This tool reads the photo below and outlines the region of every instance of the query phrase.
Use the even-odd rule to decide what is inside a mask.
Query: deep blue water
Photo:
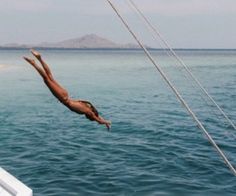
[[[0,166],[7,170],[33,189],[35,196],[110,195],[153,195],[236,195],[236,179],[231,173],[222,160],[164,82],[158,73],[146,58],[141,51],[113,51],[47,50],[41,51],[50,65],[56,78],[70,93],[71,97],[89,100],[95,105],[104,118],[112,120],[112,131],[108,133],[105,128],[71,112],[57,101],[45,86],[37,73],[21,57],[30,53],[26,50],[0,50],[0,64],[7,65],[0,73]],[[218,50],[177,51],[186,63],[232,120],[236,121],[236,51]],[[235,149],[236,131],[227,126],[212,105],[208,105],[202,98],[201,92],[186,78],[182,71],[175,67],[173,61],[161,51],[152,51],[154,56],[194,111],[235,166],[236,164]]]

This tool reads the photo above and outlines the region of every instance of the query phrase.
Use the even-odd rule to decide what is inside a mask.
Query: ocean
[[[35,196],[117,195],[122,196],[213,195],[236,196],[236,180],[219,155],[207,140],[205,136],[180,103],[142,51],[134,50],[39,50],[50,66],[57,81],[69,91],[71,98],[88,100],[95,105],[99,112],[104,118],[112,121],[112,128],[109,133],[105,127],[89,121],[84,117],[71,112],[54,98],[36,71],[21,58],[30,55],[28,50],[0,49],[0,65],[6,65],[0,71],[0,165],[27,185],[32,188]],[[177,52],[212,96],[234,122],[236,122],[236,50],[178,50]],[[188,77],[182,67],[177,67],[175,62],[164,51],[156,50],[151,52],[154,57],[215,140],[226,154],[234,166],[236,166],[236,131],[225,122],[220,114]]]

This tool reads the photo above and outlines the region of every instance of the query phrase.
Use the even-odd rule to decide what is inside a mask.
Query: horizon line
[[[11,50],[24,50],[33,48],[42,50],[46,49],[44,50],[142,50],[142,48],[115,48],[117,47],[112,48],[106,47],[102,48],[102,47],[95,48],[90,47],[92,48],[87,47],[89,48],[83,47],[85,48],[75,48],[57,47],[16,47],[0,46],[0,49]],[[236,50],[236,48],[191,48],[185,47],[187,48],[182,47],[184,48],[171,48],[174,50]],[[157,48],[147,47],[148,50],[155,50],[164,51],[168,51],[171,49],[167,48]]]

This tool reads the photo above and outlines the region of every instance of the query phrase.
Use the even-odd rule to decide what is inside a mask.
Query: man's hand
[[[109,132],[111,128],[111,122],[109,121],[108,120],[105,124],[108,130]]]

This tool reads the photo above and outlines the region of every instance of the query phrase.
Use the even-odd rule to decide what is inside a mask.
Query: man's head
[[[99,114],[98,111],[96,109],[91,103],[86,101],[81,101],[85,104],[87,104],[85,105],[91,109],[91,113],[92,111],[98,118]],[[87,116],[85,117],[92,121],[94,121],[94,119],[89,115],[88,114],[84,115]]]

